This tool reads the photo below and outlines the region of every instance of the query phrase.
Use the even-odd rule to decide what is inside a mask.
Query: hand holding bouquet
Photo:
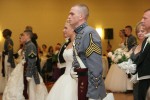
[[[118,49],[117,49],[113,52],[109,52],[108,55],[108,57],[110,57],[112,61],[112,63],[114,63],[118,65],[118,67],[125,71],[127,74],[131,73],[135,73],[136,69],[136,64],[133,64],[133,63],[131,59],[130,58],[129,60],[130,56],[129,52],[124,51],[124,50],[120,48]]]
[[[128,60],[130,56],[130,54],[129,53],[124,51],[123,49],[119,48],[117,49],[113,52],[109,52],[108,55],[108,57],[110,57],[112,61],[112,63],[118,64],[124,62],[124,61],[128,61]]]

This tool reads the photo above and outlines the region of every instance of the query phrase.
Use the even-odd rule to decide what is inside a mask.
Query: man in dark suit
[[[146,100],[146,94],[148,89],[150,85],[150,9],[149,9],[145,11],[143,17],[141,21],[147,32],[146,36],[147,36],[143,42],[141,52],[137,65],[137,70],[139,83],[138,100]]]

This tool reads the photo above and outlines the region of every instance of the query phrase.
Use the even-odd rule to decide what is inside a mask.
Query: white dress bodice
[[[65,49],[63,55],[64,58],[66,62],[66,69],[64,74],[70,74],[70,71],[72,67],[73,57],[73,49],[71,48],[69,49]]]

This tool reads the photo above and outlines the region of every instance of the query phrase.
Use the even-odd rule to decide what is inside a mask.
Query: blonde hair
[[[135,29],[136,34],[136,36],[139,31],[141,26],[142,26],[142,22],[138,22]]]

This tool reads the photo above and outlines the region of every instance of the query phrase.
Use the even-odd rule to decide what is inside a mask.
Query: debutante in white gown
[[[6,83],[7,79],[4,77],[2,77],[2,72],[1,74],[2,66],[2,53],[0,51],[0,94],[3,93]]]
[[[126,92],[128,90],[133,90],[133,86],[132,81],[131,83],[129,78],[128,80],[127,74],[123,70],[119,68],[117,64],[112,64],[107,75],[105,80],[105,84],[106,90],[109,90],[113,92]],[[121,42],[120,47],[125,50],[126,49],[123,42],[122,44]]]
[[[23,95],[24,86],[23,81],[23,73],[25,60],[24,59],[20,59],[21,58],[23,57],[19,57],[19,58],[17,61],[20,63],[18,63],[13,71],[10,76],[6,85],[3,95],[2,100],[25,100],[24,96]],[[39,74],[40,78],[40,84],[38,85],[38,89],[35,83],[33,77],[32,79],[29,83],[28,94],[29,92],[29,100],[45,100],[48,94],[47,89],[40,75]],[[21,60],[19,62],[19,59]]]
[[[72,68],[73,56],[73,50],[71,49],[65,49],[63,55],[64,58],[66,62],[66,68],[65,72],[56,82],[50,91],[46,100],[78,100],[77,91],[77,82],[78,84],[77,80],[73,79],[70,74],[71,66]]]

